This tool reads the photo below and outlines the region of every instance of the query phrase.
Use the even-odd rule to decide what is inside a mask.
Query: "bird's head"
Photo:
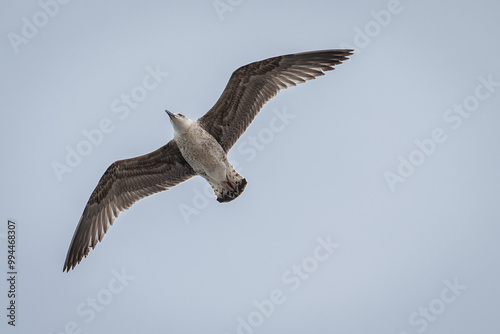
[[[165,110],[169,117],[175,132],[178,133],[182,133],[188,129],[191,125],[194,122],[182,114],[178,113],[173,113],[167,110]]]

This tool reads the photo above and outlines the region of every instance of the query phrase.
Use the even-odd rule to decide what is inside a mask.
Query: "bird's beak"
[[[175,117],[176,115],[167,110],[165,110],[168,115],[169,115],[170,119],[176,118]]]

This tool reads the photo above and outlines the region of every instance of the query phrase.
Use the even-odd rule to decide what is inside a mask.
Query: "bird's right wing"
[[[171,141],[157,150],[145,155],[129,159],[117,161],[110,165],[99,181],[84,210],[76,229],[68,251],[63,270],[68,271],[76,266],[102,238],[120,212],[127,209],[137,201],[152,194],[165,190],[187,180],[196,175],[193,169],[183,158],[175,141]]]
[[[270,58],[243,66],[234,71],[224,91],[214,106],[203,116],[198,119],[199,124],[216,139],[227,153],[244,132],[264,105],[281,90],[315,78],[322,75],[327,71],[333,70],[335,65],[341,64],[354,50],[340,49],[306,52],[286,55]]]

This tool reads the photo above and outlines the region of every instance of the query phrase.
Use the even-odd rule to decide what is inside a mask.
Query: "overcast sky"
[[[1,3],[0,80],[3,109],[0,120],[1,165],[0,184],[0,267],[7,278],[8,219],[16,221],[16,298],[8,298],[10,283],[5,279],[0,283],[1,333],[263,333],[381,333],[388,334],[497,332],[500,327],[500,270],[498,264],[500,230],[499,177],[500,46],[498,40],[500,5],[494,1],[282,1],[212,0],[200,1],[29,1]],[[355,54],[334,71],[308,83],[285,90],[267,104],[228,156],[249,183],[244,193],[232,203],[219,204],[200,176],[167,191],[144,199],[120,215],[97,248],[70,273],[62,273],[65,256],[83,208],[102,174],[113,161],[145,154],[165,144],[174,134],[165,109],[197,119],[215,103],[234,69],[251,62],[283,54],[333,48],[355,48]],[[16,301],[15,329],[7,323],[9,302]]]

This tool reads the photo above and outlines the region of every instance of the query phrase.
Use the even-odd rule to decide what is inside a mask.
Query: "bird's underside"
[[[166,190],[198,174],[184,158],[174,138],[164,146],[148,154],[134,158],[116,161],[108,167],[90,197],[79,221],[71,242],[62,271],[68,271],[76,266],[102,238],[119,214],[141,199],[158,192]],[[226,154],[245,131],[263,106],[281,90],[305,82],[334,69],[334,66],[340,64],[352,54],[352,50],[324,50],[279,56],[252,63],[241,67],[234,71],[224,91],[213,107],[204,115],[196,121],[198,125],[214,138]],[[238,187],[242,187],[236,196],[240,194],[246,185],[244,177]],[[226,202],[231,200],[235,198],[226,198]]]

